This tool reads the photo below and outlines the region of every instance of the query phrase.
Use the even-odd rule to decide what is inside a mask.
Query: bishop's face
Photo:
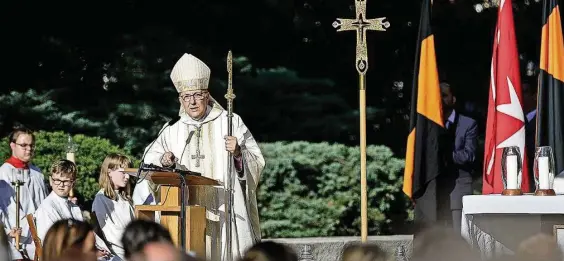
[[[209,95],[207,91],[199,90],[194,91],[188,91],[180,93],[179,99],[185,111],[192,119],[199,120],[205,115],[209,99]]]

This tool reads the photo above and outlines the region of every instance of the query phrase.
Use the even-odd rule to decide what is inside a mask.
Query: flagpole
[[[390,26],[389,22],[384,22],[385,18],[366,19],[366,0],[355,0],[355,8],[356,14],[355,19],[347,19],[337,18],[333,25],[338,31],[356,31],[356,61],[355,65],[359,76],[359,102],[360,124],[360,145],[361,179],[361,241],[366,243],[368,234],[367,195],[367,170],[366,147],[366,82],[365,75],[368,68],[366,34],[367,30],[385,31]]]

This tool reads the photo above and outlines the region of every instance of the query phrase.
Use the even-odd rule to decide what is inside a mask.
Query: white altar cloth
[[[559,217],[564,225],[564,195],[550,196],[537,196],[531,195],[513,196],[491,195],[472,195],[463,197],[463,202],[461,234],[464,239],[475,248],[479,249],[482,255],[482,260],[487,260],[498,257],[505,254],[513,254],[521,240],[540,232],[542,223],[546,223],[542,216],[552,215],[553,217],[549,222],[554,222],[554,218],[559,219]]]

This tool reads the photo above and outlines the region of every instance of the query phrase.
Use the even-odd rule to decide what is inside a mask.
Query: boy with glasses
[[[50,227],[59,220],[68,219],[83,221],[82,211],[79,206],[78,206],[69,200],[69,193],[74,187],[77,175],[77,166],[71,161],[64,159],[62,159],[55,162],[51,165],[49,181],[52,191],[45,199],[34,214],[37,232],[42,243]],[[105,244],[97,237],[95,241],[103,246],[99,248],[105,249]],[[103,249],[99,255],[107,255],[108,253]]]
[[[52,164],[50,171],[49,183],[52,188],[52,192],[45,199],[34,214],[36,221],[36,226],[39,238],[43,241],[44,238],[49,228],[56,222],[63,219],[73,219],[81,221],[83,220],[82,213],[79,207],[70,201],[68,198],[70,191],[74,186],[77,173],[77,168],[75,164],[68,160],[58,160]]]

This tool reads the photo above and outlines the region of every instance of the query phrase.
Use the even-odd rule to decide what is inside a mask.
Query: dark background
[[[236,95],[234,111],[241,115],[257,139],[262,142],[287,140],[324,141],[358,145],[358,77],[354,67],[355,37],[353,32],[336,33],[331,24],[337,17],[352,18],[354,14],[354,0],[322,0],[300,1],[266,0],[241,1],[233,0],[147,1],[99,0],[95,1],[74,1],[5,3],[2,9],[6,13],[2,41],[4,46],[2,88],[0,94],[0,132],[3,136],[17,123],[44,130],[59,130],[105,137],[137,153],[150,142],[162,124],[176,114],[178,108],[177,95],[169,79],[170,70],[183,53],[192,53],[209,65],[212,71],[211,92],[220,103],[225,103],[225,58],[228,50],[232,49],[236,59],[234,81]],[[368,18],[386,16],[391,25],[387,32],[368,32],[369,69],[367,75],[368,143],[389,146],[398,156],[403,157],[407,130],[420,1],[408,0],[372,0],[367,2]],[[473,7],[483,1],[455,0],[434,0],[433,21],[439,70],[442,79],[456,88],[459,104],[472,103],[476,108],[467,112],[485,124],[493,32],[497,14],[497,8],[484,9],[480,14]],[[514,13],[524,82],[534,80],[535,74],[526,76],[528,62],[536,64],[540,52],[541,2],[514,0]]]

